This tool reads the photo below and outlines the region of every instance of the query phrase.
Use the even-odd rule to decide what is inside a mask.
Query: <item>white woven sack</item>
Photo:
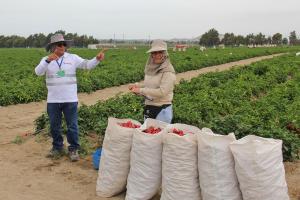
[[[201,131],[196,127],[192,126],[183,124],[170,124],[164,129],[163,136],[163,143],[162,166],[162,191],[161,200],[201,200],[201,196],[199,183],[198,176],[197,153],[197,139],[196,135]],[[190,133],[183,136],[175,135],[177,134],[170,133],[173,128],[179,129]]]
[[[161,179],[162,157],[162,131],[155,134],[149,134],[142,131],[152,126],[156,128],[164,129],[168,124],[154,119],[148,118],[139,130],[133,135],[133,139],[130,160],[130,170],[127,181],[127,185],[126,200],[146,200],[150,199],[155,195],[156,195],[161,185]]]
[[[289,199],[286,181],[285,178],[285,172],[283,164],[282,151],[282,141],[280,140],[264,138],[252,135],[249,135],[230,144],[230,148],[233,154],[235,161],[235,167],[242,194],[244,200],[287,200]]]
[[[102,149],[102,153],[100,163],[96,188],[96,192],[98,196],[105,197],[111,197],[125,190],[130,164],[130,153],[132,142],[132,137],[135,131],[138,131],[134,128],[130,128],[122,127],[117,123],[123,123],[131,120],[135,124],[141,125],[138,121],[128,119],[118,119],[110,117],[108,120],[108,125],[105,132],[105,136]]]
[[[214,134],[211,130],[207,128],[203,128],[199,134],[197,134],[198,142],[198,159],[199,179],[202,197],[203,200],[242,200],[242,198],[234,166],[234,160],[231,152],[229,146],[230,143],[236,140],[235,135],[232,133],[225,135]]]

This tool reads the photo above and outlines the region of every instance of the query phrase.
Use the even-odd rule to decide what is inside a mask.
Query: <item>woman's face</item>
[[[154,64],[161,64],[164,60],[164,52],[162,51],[154,51],[156,52],[151,52],[151,56]]]
[[[61,56],[65,53],[66,49],[66,43],[64,42],[60,42],[56,44],[55,45],[54,53],[58,56]]]

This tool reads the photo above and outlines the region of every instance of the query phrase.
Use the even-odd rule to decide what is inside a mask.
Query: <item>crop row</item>
[[[42,57],[46,55],[44,49],[0,49],[0,106],[44,100],[47,94],[44,77],[37,77],[34,72],[34,68],[39,62]],[[112,49],[107,52],[105,61],[101,63],[94,69],[90,71],[78,70],[78,92],[89,92],[108,87],[116,86],[127,83],[139,81],[143,78],[144,65],[147,59],[146,48],[141,48],[136,50],[130,49]],[[257,56],[266,55],[282,52],[295,51],[300,47],[278,47],[276,48],[254,48],[256,49],[242,48],[210,49],[203,52],[196,48],[191,48],[184,52],[174,52],[170,51],[170,56],[177,73],[181,72],[229,62]],[[79,49],[71,49],[70,52],[75,53],[85,58],[91,58],[96,55],[97,50]]]

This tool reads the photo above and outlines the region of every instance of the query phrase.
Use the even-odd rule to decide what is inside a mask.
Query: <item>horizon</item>
[[[122,36],[122,38],[112,38],[114,37],[108,38],[99,38],[95,37],[95,35],[80,34],[77,32],[68,32],[64,30],[57,30],[53,32],[50,32],[46,33],[42,32],[32,33],[28,35],[19,35],[15,34],[9,35],[2,35],[5,36],[6,37],[15,36],[13,35],[27,38],[31,35],[38,34],[43,34],[46,36],[51,33],[58,31],[65,31],[67,35],[69,33],[74,34],[78,34],[79,36],[83,35],[90,36],[94,37],[94,39],[101,40],[111,40],[111,39],[116,41],[135,40],[145,40],[147,41],[155,39],[172,40],[195,40],[195,39],[200,37],[205,33],[208,31],[208,30],[197,36],[190,38],[186,37],[182,37],[164,38],[151,38],[151,36],[147,38],[127,38]],[[223,35],[227,33],[232,33],[236,36],[239,35],[243,35],[241,36],[245,37],[249,34],[253,34],[256,35],[260,33],[261,33],[267,37],[272,36],[277,33],[274,33],[269,35],[262,32],[243,34],[237,34],[233,32],[220,33],[217,29],[216,29],[220,35],[218,36]],[[296,31],[297,38],[298,37],[300,37],[300,32],[297,32],[296,30],[292,30],[288,33],[291,33],[292,31]],[[284,35],[285,34],[278,32],[283,35],[282,36],[284,38],[289,38],[289,34],[288,35]],[[113,36],[116,34],[112,34]],[[3,34],[0,34],[1,35]]]

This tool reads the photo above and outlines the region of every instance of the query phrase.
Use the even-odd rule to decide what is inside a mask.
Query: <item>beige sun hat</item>
[[[151,48],[146,52],[149,53],[157,51],[167,51],[167,43],[162,40],[158,39],[157,40],[153,40],[151,44]]]
[[[62,34],[58,33],[53,35],[52,34],[50,41],[51,42],[47,44],[46,47],[45,46],[47,52],[51,49],[52,45],[59,42],[64,42],[66,43],[66,47],[69,48],[71,45],[73,41],[71,40],[65,40]]]

